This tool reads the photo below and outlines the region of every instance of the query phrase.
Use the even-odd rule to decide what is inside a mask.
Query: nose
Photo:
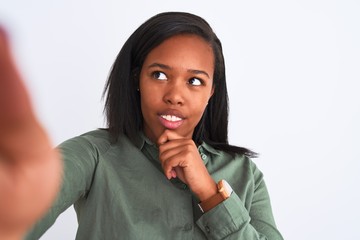
[[[180,84],[169,84],[169,86],[167,86],[163,99],[167,104],[174,105],[180,105],[180,106],[184,104],[185,96],[185,89],[182,88],[185,88],[178,85]]]

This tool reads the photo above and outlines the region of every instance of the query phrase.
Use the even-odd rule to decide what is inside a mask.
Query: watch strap
[[[206,200],[198,204],[200,208],[203,213],[208,211],[210,210],[225,200],[224,196],[219,192],[218,193]]]

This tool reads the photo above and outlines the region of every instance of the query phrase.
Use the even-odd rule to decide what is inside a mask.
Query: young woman
[[[262,175],[250,158],[254,153],[244,148],[229,145],[227,136],[228,122],[228,107],[224,60],[220,41],[205,20],[189,13],[169,12],[156,15],[140,26],[125,43],[114,64],[106,86],[106,101],[105,108],[109,128],[90,132],[66,141],[58,147],[64,164],[62,187],[55,202],[46,216],[33,229],[28,235],[28,239],[36,239],[52,225],[59,214],[74,204],[79,224],[76,239],[283,239],[275,226],[268,195]]]

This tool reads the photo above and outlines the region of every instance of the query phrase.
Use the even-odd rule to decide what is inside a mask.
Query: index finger
[[[173,140],[179,139],[183,139],[183,137],[178,134],[174,131],[173,130],[165,129],[165,130],[161,136],[159,138],[157,142],[158,146],[159,146],[166,143],[167,142]]]

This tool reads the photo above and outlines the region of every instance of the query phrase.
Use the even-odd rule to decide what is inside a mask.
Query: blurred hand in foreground
[[[36,118],[32,109],[29,96],[27,92],[13,60],[8,40],[4,31],[0,26],[0,239],[21,239],[26,232],[46,211],[50,206],[55,197],[60,185],[61,173],[62,166],[59,154],[54,150],[46,133]]]

